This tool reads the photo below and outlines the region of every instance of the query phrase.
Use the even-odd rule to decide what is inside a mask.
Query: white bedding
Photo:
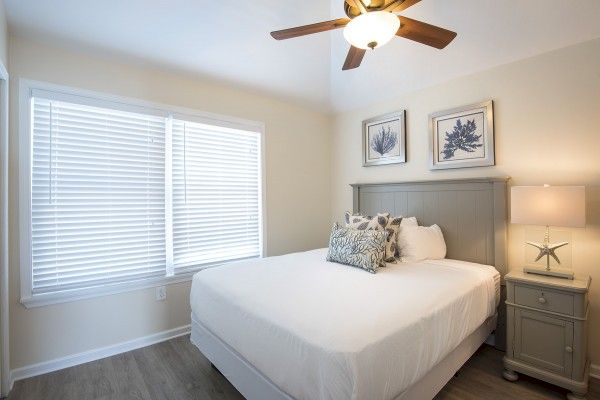
[[[191,293],[192,316],[237,352],[284,392],[297,399],[390,399],[396,397],[424,375],[496,311],[499,287],[499,274],[493,267],[452,260],[442,260],[392,264],[373,275],[362,270],[325,261],[327,248],[312,251],[237,263],[201,271],[194,276]]]

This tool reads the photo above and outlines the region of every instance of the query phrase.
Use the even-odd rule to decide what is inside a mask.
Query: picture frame
[[[406,163],[406,125],[405,110],[395,112],[383,115],[363,121],[362,126],[362,140],[363,162],[364,167],[380,165],[385,165],[402,163]]]
[[[430,135],[429,139],[430,169],[434,170],[491,166],[495,165],[494,125],[493,112],[493,100],[437,112],[429,116],[429,127]]]

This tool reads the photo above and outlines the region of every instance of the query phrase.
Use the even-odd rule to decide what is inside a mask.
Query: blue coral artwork
[[[406,135],[405,130],[405,110],[380,116],[363,121],[363,166],[368,166],[389,164],[404,163],[406,159],[405,139]]]
[[[491,166],[495,165],[493,102],[489,100],[484,102],[438,112],[429,115],[429,123],[431,135],[429,143],[430,147],[430,170],[442,169]]]
[[[484,137],[484,117],[483,112],[445,119],[440,119],[437,121],[438,127],[438,138],[439,162],[449,161],[485,158]]]
[[[371,154],[371,158],[378,158],[390,156],[398,156],[398,131],[393,129],[392,124],[384,123],[369,128],[369,145]]]

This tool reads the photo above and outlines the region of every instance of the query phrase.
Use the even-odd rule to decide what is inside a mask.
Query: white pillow
[[[407,227],[414,227],[418,226],[418,223],[416,217],[403,217],[397,234],[396,241],[396,259],[402,261],[402,250],[400,237],[401,237],[403,229]]]
[[[401,227],[410,226],[408,227],[418,226],[418,223],[416,217],[401,217],[403,218],[400,225]]]
[[[429,227],[417,226],[410,226],[404,227],[400,230],[398,241],[400,252],[400,260],[403,262],[417,262],[429,259],[435,260],[445,258],[446,252],[446,245],[441,230],[438,225],[433,225]]]

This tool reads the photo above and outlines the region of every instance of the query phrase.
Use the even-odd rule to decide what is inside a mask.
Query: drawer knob
[[[541,297],[538,299],[539,303],[544,304],[547,302],[545,298],[543,297]]]
[[[573,351],[572,347],[568,346],[567,346],[565,350],[567,351],[565,352],[572,353]]]

